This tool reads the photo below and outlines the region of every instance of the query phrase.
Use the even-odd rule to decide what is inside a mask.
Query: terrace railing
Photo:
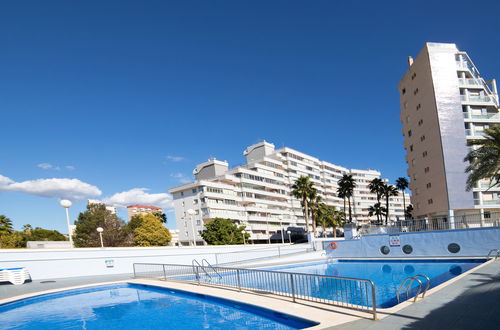
[[[369,313],[376,319],[377,312],[376,297],[376,288],[372,281],[365,279],[320,275],[253,269],[222,267],[214,266],[210,269],[205,267],[202,271],[199,266],[171,264],[158,264],[134,263],[134,278],[151,278],[169,281],[177,281],[208,285],[248,291],[263,294],[270,294],[290,298],[294,303],[299,300],[341,307]],[[215,273],[220,274],[219,278]]]
[[[448,216],[443,216],[427,218],[406,220],[402,220],[385,224],[371,224],[362,226],[360,230],[360,235],[374,234],[414,232],[463,229],[487,227],[500,227],[500,212],[493,212],[480,215],[482,214],[470,214],[450,217]]]

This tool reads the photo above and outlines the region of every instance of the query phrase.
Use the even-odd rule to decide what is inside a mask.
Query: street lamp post
[[[246,232],[247,231],[243,230],[241,232],[243,236],[243,241],[245,246],[246,244],[245,236]]]
[[[196,213],[196,211],[192,209],[188,209],[187,212],[190,216],[191,223],[191,227],[193,238],[193,246],[196,246],[196,241],[194,225],[194,219],[193,217]]]
[[[291,239],[291,231],[289,230],[287,231],[289,238],[289,244],[291,245],[292,244]]]
[[[283,219],[280,215],[279,219],[280,223],[281,231],[282,244],[286,243],[285,242],[283,225],[282,221],[283,223]]]
[[[60,201],[60,205],[66,209],[66,218],[68,230],[68,234],[71,248],[73,247],[73,241],[71,233],[70,222],[69,216],[69,212],[68,208],[72,206],[72,202],[69,200],[64,199]]]
[[[103,239],[102,235],[103,229],[102,227],[99,227],[95,230],[97,230],[97,233],[98,231],[100,236],[101,248],[105,247],[104,246],[103,243]]]

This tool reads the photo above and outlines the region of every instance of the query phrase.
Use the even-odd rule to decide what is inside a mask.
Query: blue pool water
[[[431,284],[430,288],[434,287],[483,263],[486,260],[468,259],[461,259],[457,260],[344,260],[339,260],[274,268],[272,270],[310,274],[326,275],[344,277],[348,277],[372,280],[376,287],[376,293],[377,307],[387,308],[398,304],[396,294],[399,287],[406,278],[419,274],[423,274],[427,276],[431,279]],[[409,296],[414,296],[417,290],[418,283],[414,282],[414,288]],[[326,297],[323,292],[319,297]],[[425,279],[423,281],[424,287],[426,284]]]
[[[135,284],[119,284],[72,290],[25,299],[11,303],[0,305],[0,329],[157,329],[300,329],[316,325],[316,323],[245,304],[236,303],[223,299],[176,290]]]

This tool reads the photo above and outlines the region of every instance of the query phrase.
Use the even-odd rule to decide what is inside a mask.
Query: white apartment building
[[[275,149],[274,145],[265,141],[248,147],[244,152],[248,164],[230,169],[227,162],[213,159],[198,165],[194,171],[196,181],[169,189],[172,195],[180,241],[185,244],[192,241],[194,236],[198,244],[203,243],[200,233],[203,229],[205,223],[217,217],[233,219],[246,226],[251,242],[266,242],[270,239],[281,240],[281,227],[285,233],[285,240],[287,231],[305,231],[305,220],[300,202],[291,195],[291,187],[301,175],[309,176],[315,187],[325,203],[343,209],[344,201],[337,197],[338,180],[346,173],[352,174],[357,184],[352,202],[353,221],[360,223],[376,219],[368,217],[368,207],[376,203],[376,196],[369,192],[368,185],[372,178],[380,178],[380,172],[372,170],[362,170],[348,169],[319,159],[290,148]],[[402,196],[390,197],[390,215],[392,221],[404,217],[403,202]],[[194,210],[194,215],[189,214],[188,209]],[[410,204],[407,197],[406,205]]]
[[[403,125],[404,145],[412,195],[411,199],[414,207],[414,215],[418,217],[449,214],[454,215],[479,212],[484,216],[489,211],[500,210],[500,187],[489,187],[489,182],[482,182],[470,192],[466,191],[466,165],[464,158],[470,149],[467,145],[468,139],[482,139],[483,131],[491,125],[500,123],[498,95],[495,80],[485,81],[466,52],[460,51],[455,44],[437,43],[427,43],[415,60],[410,57],[408,70],[398,85],[401,104],[401,120]]]
[[[138,205],[131,205],[127,206],[127,217],[129,222],[133,216],[143,214],[149,214],[147,213],[153,214],[157,212],[163,212],[163,209],[159,207],[152,206]]]
[[[112,206],[110,206],[106,205],[103,201],[99,200],[92,199],[88,199],[87,201],[87,205],[105,205],[106,209],[110,211],[112,214],[116,214],[116,207]]]

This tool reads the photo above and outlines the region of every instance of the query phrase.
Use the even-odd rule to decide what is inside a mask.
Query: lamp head
[[[96,230],[100,233],[104,232],[103,231],[103,228],[102,227],[98,227]]]
[[[72,206],[72,202],[70,200],[64,199],[60,201],[60,205],[65,208],[68,208]]]

